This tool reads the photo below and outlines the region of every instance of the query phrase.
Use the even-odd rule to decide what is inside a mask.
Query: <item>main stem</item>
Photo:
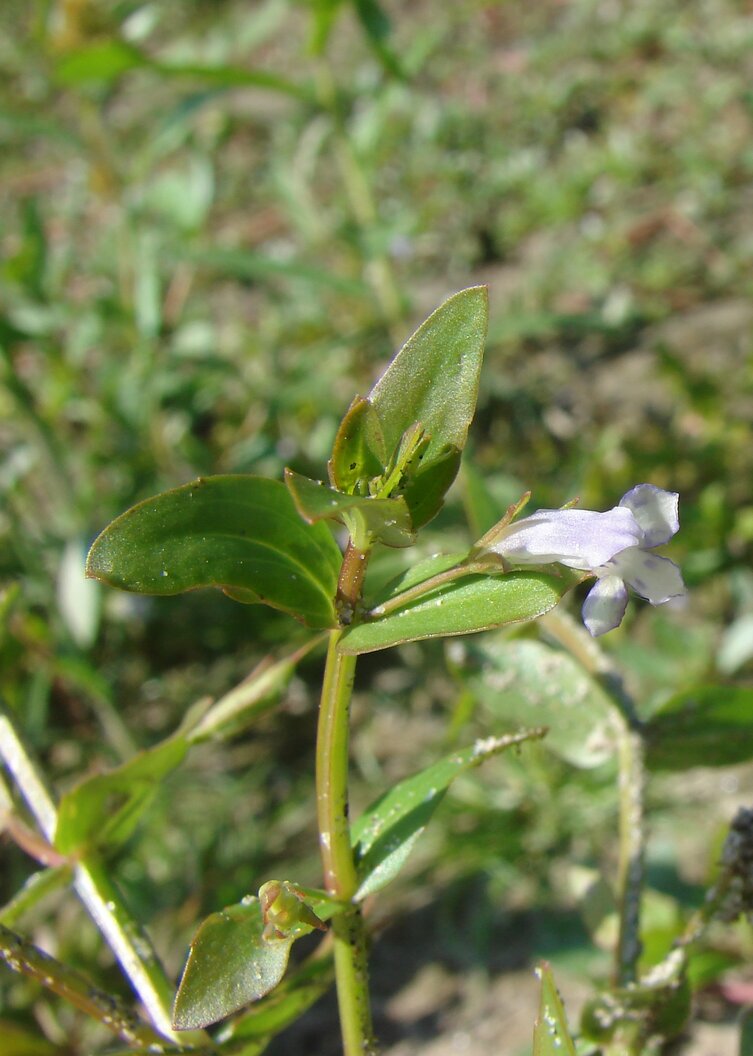
[[[325,887],[332,896],[351,905],[333,918],[334,954],[338,1001],[345,1056],[372,1056],[374,1048],[368,990],[368,975],[365,927],[359,905],[351,902],[357,890],[358,881],[350,838],[348,810],[348,768],[349,716],[356,657],[344,655],[338,651],[341,630],[331,632],[324,677],[318,726],[316,772],[318,826]]]

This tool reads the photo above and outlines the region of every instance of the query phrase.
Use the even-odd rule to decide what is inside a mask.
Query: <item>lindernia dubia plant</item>
[[[676,566],[650,552],[677,530],[677,497],[646,484],[634,488],[607,514],[571,509],[543,511],[515,521],[516,506],[468,554],[442,555],[418,562],[377,596],[366,599],[368,562],[376,546],[408,548],[438,511],[458,469],[476,404],[487,323],[487,290],[476,286],[449,298],[409,339],[367,396],[355,396],[336,433],[326,483],[286,470],[284,482],[251,476],[207,477],[142,502],[112,523],[92,545],[87,574],[124,590],[167,596],[199,587],[216,586],[241,603],[265,604],[284,611],[328,639],[317,736],[316,798],[323,885],[318,891],[287,881],[269,881],[253,896],[208,918],[197,931],[176,997],[171,1025],[174,1032],[203,1030],[271,992],[282,981],[293,941],[315,929],[324,931],[322,959],[334,965],[345,1056],[365,1056],[376,1051],[369,1007],[367,955],[368,926],[362,903],[396,876],[434,807],[455,776],[542,730],[498,737],[456,754],[387,794],[353,823],[348,816],[348,713],[358,655],[418,639],[471,633],[536,619],[551,609],[586,574],[598,577],[583,610],[592,634],[617,625],[626,606],[625,582],[656,604],[683,592]],[[410,811],[422,800],[425,808],[414,821]]]
[[[74,870],[75,888],[106,937],[149,1015],[150,1025],[108,1011],[107,1024],[141,1052],[170,1043],[173,1050],[252,1056],[335,981],[345,1056],[369,1056],[376,1052],[368,994],[369,900],[396,877],[453,779],[513,746],[545,736],[552,691],[549,681],[524,730],[505,730],[449,755],[385,792],[356,819],[348,811],[349,709],[358,655],[421,639],[470,634],[541,619],[566,656],[557,669],[562,683],[592,678],[583,699],[584,723],[600,737],[582,736],[562,754],[578,765],[595,766],[613,741],[620,768],[619,864],[613,894],[617,936],[612,991],[589,1011],[584,1031],[612,1054],[648,1052],[660,1010],[681,1005],[686,991],[684,946],[658,975],[642,980],[638,971],[642,841],[642,784],[645,759],[671,770],[688,757],[678,737],[680,705],[674,700],[648,725],[641,723],[598,649],[578,625],[551,611],[583,579],[596,578],[583,604],[583,621],[593,637],[617,627],[625,612],[628,587],[656,606],[684,593],[682,578],[675,564],[654,552],[679,530],[677,494],[639,483],[606,513],[567,507],[521,516],[527,495],[467,551],[418,560],[387,586],[370,587],[369,560],[377,547],[410,548],[439,509],[457,474],[476,404],[487,323],[487,290],[474,286],[449,298],[411,336],[367,395],[355,397],[337,429],[325,483],[288,470],[283,481],[236,474],[202,478],[142,502],[113,521],[93,543],[86,574],[114,587],[158,596],[215,586],[240,603],[268,605],[290,615],[311,630],[310,642],[210,705],[192,710],[176,734],[109,773],[82,781],[54,805],[37,781],[10,720],[0,716],[0,746],[44,834]],[[175,998],[159,963],[103,871],[99,854],[127,840],[156,783],[178,766],[194,744],[236,734],[259,705],[281,690],[300,659],[325,639],[327,644],[318,723],[315,780],[322,886],[313,888],[289,879],[267,881],[236,905],[218,908],[196,931]],[[541,1011],[535,1030],[535,1053],[575,1052],[549,967],[541,967]],[[318,950],[286,979],[290,950],[298,938],[321,931]],[[536,671],[536,642],[521,641],[518,659],[527,678]],[[694,733],[707,729],[716,701],[712,693],[701,699]],[[15,960],[35,958],[8,939]]]

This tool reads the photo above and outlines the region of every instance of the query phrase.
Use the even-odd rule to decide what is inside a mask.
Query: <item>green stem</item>
[[[370,611],[369,616],[373,618],[380,618],[424,596],[438,588],[457,579],[476,574],[505,574],[505,569],[501,564],[493,563],[487,559],[479,562],[470,561],[464,562],[426,579],[405,591],[376,606]]]
[[[145,932],[130,913],[101,863],[92,854],[74,863],[73,887],[115,955],[128,979],[139,996],[159,1033],[175,1042],[187,1044],[199,1043],[206,1040],[206,1033],[198,1031],[173,1033],[171,1022],[172,987]],[[32,813],[43,835],[53,846],[57,819],[56,805],[9,714],[0,709],[0,755]]]
[[[13,969],[36,980],[106,1026],[128,1044],[149,1047],[160,1052],[164,1038],[141,1020],[137,1014],[116,997],[93,986],[88,979],[75,970],[63,964],[4,926],[0,924],[0,959]]]
[[[625,986],[636,981],[638,960],[641,952],[640,929],[640,910],[644,871],[644,747],[641,735],[622,723],[618,748],[619,782],[619,842],[617,880],[617,893],[619,909],[619,925],[618,940],[615,952],[615,981],[618,986]]]
[[[644,851],[645,837],[644,814],[644,745],[641,723],[632,700],[607,657],[590,635],[565,614],[553,611],[540,618],[542,627],[557,640],[606,691],[615,705],[618,743],[618,768],[619,824],[616,892],[619,909],[619,930],[615,953],[614,977],[616,985],[623,986],[635,981],[641,949],[640,934],[640,908],[644,874]]]
[[[316,771],[318,827],[325,888],[331,896],[342,901],[352,901],[358,887],[358,878],[351,845],[348,811],[348,770],[349,716],[356,657],[341,654],[338,649],[341,630],[331,632],[324,677],[318,726]],[[374,1051],[368,988],[366,933],[360,906],[354,905],[335,917],[332,924],[337,992],[345,1056],[368,1056]]]

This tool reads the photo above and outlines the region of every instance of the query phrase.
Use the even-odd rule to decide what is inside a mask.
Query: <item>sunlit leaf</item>
[[[550,966],[544,963],[535,971],[541,983],[539,1010],[534,1028],[533,1056],[576,1056],[575,1044],[570,1033],[563,1005],[555,984]]]
[[[745,762],[753,758],[753,688],[718,685],[707,685],[684,691],[672,697],[656,711],[646,727],[647,763],[651,769],[683,771],[692,766],[726,766]]]
[[[340,490],[350,493],[354,491],[359,481],[367,481],[381,475],[385,467],[387,456],[386,447],[379,418],[369,400],[359,396],[354,399],[340,425],[333,446],[333,451],[329,466],[331,483]]]
[[[204,586],[216,586],[240,595],[243,600],[261,602],[282,610],[317,628],[335,624],[333,601],[342,556],[328,529],[323,524],[309,525],[301,519],[283,483],[248,475],[206,477],[142,502],[113,521],[94,542],[87,563],[87,574],[122,589],[150,594],[169,595]]]
[[[533,619],[547,611],[557,604],[572,582],[569,578],[535,573],[514,572],[506,574],[468,576],[438,588],[420,599],[382,617],[351,626],[343,634],[340,647],[342,652],[352,654],[374,651],[410,641],[428,638],[471,633]]]
[[[531,721],[532,717],[550,728],[545,747],[573,765],[585,768],[594,767],[606,762],[614,753],[618,730],[616,713],[608,695],[570,656],[536,641],[524,640],[503,641],[490,639],[474,643],[470,655],[471,672],[467,674],[467,684],[477,697],[482,707],[492,716],[494,729],[500,720],[513,724]]]
[[[408,428],[418,421],[431,439],[424,456],[427,464],[448,446],[463,450],[469,425],[475,413],[480,372],[488,321],[488,300],[486,287],[478,286],[461,291],[448,299],[416,330],[392,361],[369,395],[381,423],[388,453],[393,451]]]
[[[187,741],[183,736],[175,736],[142,753],[110,772],[85,779],[62,797],[58,810],[54,844],[61,853],[70,854],[92,847],[104,848],[117,846],[129,838],[164,778],[180,765],[186,753]]]
[[[478,741],[472,746],[453,753],[422,771],[397,784],[366,809],[352,827],[352,837],[360,882],[356,898],[362,899],[385,886],[397,875],[451,783],[458,776],[476,767],[496,755],[529,739],[541,737],[544,731],[537,728],[502,737],[491,737]]]
[[[204,921],[194,937],[174,1005],[173,1024],[176,1030],[207,1027],[273,990],[285,972],[293,939],[266,940],[261,936],[265,927],[258,899],[249,897],[240,903],[213,914]]]
[[[404,498],[384,499],[344,494],[320,482],[314,481],[290,470],[285,471],[285,481],[301,516],[311,524],[323,519],[331,519],[347,524],[350,518],[359,518],[363,530],[374,540],[379,540],[390,546],[400,547],[410,545],[414,539],[410,515]]]

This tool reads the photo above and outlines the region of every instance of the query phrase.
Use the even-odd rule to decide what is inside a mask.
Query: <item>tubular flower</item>
[[[678,495],[648,484],[639,484],[626,493],[614,509],[602,513],[578,509],[542,510],[507,526],[489,547],[513,565],[558,563],[594,574],[598,580],[585,599],[582,614],[585,625],[594,637],[618,627],[626,610],[629,587],[656,606],[685,593],[685,588],[679,568],[671,561],[653,553],[654,548],[667,542],[679,530]]]

